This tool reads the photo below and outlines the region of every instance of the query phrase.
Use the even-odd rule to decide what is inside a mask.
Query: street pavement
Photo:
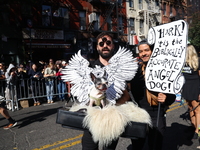
[[[0,115],[0,150],[14,150],[12,149],[21,150],[69,150],[81,150],[81,139],[83,132],[81,131],[67,128],[63,128],[60,124],[56,124],[56,120],[57,110],[65,105],[65,102],[58,101],[52,104],[43,104],[39,106],[32,106],[28,108],[21,109],[13,112],[9,111],[10,115],[18,122],[17,126],[8,130],[4,130],[3,126],[7,125],[7,120]],[[167,125],[165,137],[164,142],[164,150],[196,150],[196,147],[199,145],[198,140],[191,140],[193,132],[189,130],[190,122],[184,114],[187,110],[187,105],[180,105],[180,103],[174,102],[170,107],[167,113]],[[130,150],[132,146],[130,140],[126,138],[120,138],[118,145],[116,150]]]
[[[167,126],[165,135],[164,146],[164,150],[196,150],[199,145],[199,144],[198,140],[192,140],[192,138],[194,133],[195,132],[191,130],[191,123],[189,119],[189,115],[185,114],[188,110],[186,103],[185,103],[182,105],[179,104],[181,103],[175,103],[171,105],[170,108],[167,113]]]

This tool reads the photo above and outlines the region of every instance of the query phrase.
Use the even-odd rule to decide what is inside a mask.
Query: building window
[[[135,31],[135,19],[134,18],[130,18],[129,21],[129,26],[131,31]]]
[[[140,33],[143,34],[144,34],[144,20],[140,20]]]
[[[139,8],[141,11],[143,8],[143,0],[138,0]]]
[[[69,19],[68,8],[59,8],[60,16],[64,18]]]
[[[80,24],[80,30],[86,30],[86,12],[85,11],[81,11],[79,12]]]
[[[163,6],[163,15],[166,15],[166,3],[164,3]]]
[[[51,6],[43,5],[42,5],[42,25],[45,26],[51,26],[52,23],[51,18]]]
[[[100,26],[100,17],[99,13],[96,13],[96,21],[94,23],[94,30],[99,30]]]
[[[134,4],[133,0],[129,0],[129,7],[130,7],[134,8]]]
[[[112,19],[110,15],[107,19],[107,25],[108,31],[111,31],[112,29]]]
[[[159,6],[159,0],[155,0],[155,5],[158,6]]]
[[[46,5],[42,5],[42,26],[51,26],[63,28],[69,28],[69,17],[68,8],[61,7],[57,9],[52,9],[51,6]]]
[[[53,18],[52,16],[53,24],[54,26],[59,27],[69,28],[69,15],[68,8],[60,7],[59,9],[53,10],[53,15],[52,13]]]
[[[118,4],[121,5],[122,5],[122,0],[118,0]]]
[[[118,30],[119,32],[123,32],[123,20],[122,16],[119,16],[118,21],[118,26],[119,24]]]
[[[63,24],[63,25],[65,28],[69,28],[69,13],[67,8],[61,8],[60,10],[62,11],[61,16],[62,18],[63,16],[63,21],[64,19]]]

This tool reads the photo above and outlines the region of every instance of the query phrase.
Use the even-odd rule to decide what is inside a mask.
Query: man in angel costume
[[[148,144],[149,150],[162,150],[162,145],[164,132],[166,127],[166,111],[169,105],[173,103],[175,100],[175,95],[173,94],[168,94],[152,92],[148,90],[147,89],[145,83],[145,77],[144,79],[145,74],[145,70],[147,63],[149,60],[152,53],[152,46],[150,46],[146,40],[142,40],[138,45],[139,56],[140,62],[137,73],[136,74],[132,81],[131,85],[133,95],[135,99],[135,100],[141,108],[143,108],[150,114],[152,121],[153,128],[150,128],[148,138]],[[132,145],[134,145],[134,148],[138,150],[142,150],[144,146],[145,142],[145,139],[141,139],[137,140],[132,140]],[[157,118],[158,114],[158,105],[159,101],[161,103],[160,114],[159,119]],[[157,120],[159,120],[158,124],[158,127],[157,124]]]
[[[96,65],[103,67],[108,65],[109,63],[110,58],[114,55],[114,46],[113,39],[112,35],[102,32],[98,37],[97,35],[97,50],[99,54],[99,59],[94,62],[91,64],[90,64],[93,69],[95,66]],[[82,140],[83,148],[84,150],[84,147],[94,147],[94,149],[98,148],[96,143],[93,143],[93,142],[92,138],[91,133],[86,130],[84,133]],[[117,100],[116,103],[118,104],[122,104],[129,100],[130,98],[127,90],[124,90],[123,93],[122,97]],[[116,140],[114,140],[111,145],[106,148],[108,149],[115,149],[116,145],[117,145],[118,139]],[[122,72],[121,73],[122,75]]]
[[[89,129],[85,130],[82,139],[82,150],[96,150],[101,149],[108,150],[113,150],[116,148],[118,140],[120,136],[124,131],[125,126],[131,121],[140,122],[145,123],[151,125],[151,119],[148,113],[143,109],[139,108],[137,104],[130,101],[130,96],[127,90],[127,81],[131,81],[135,75],[138,68],[138,64],[136,60],[132,57],[132,52],[124,48],[120,47],[116,53],[114,50],[115,46],[113,40],[113,35],[105,32],[102,32],[97,37],[97,49],[99,57],[95,62],[89,63],[86,59],[82,57],[80,51],[69,61],[69,65],[64,69],[62,71],[63,76],[61,77],[65,81],[69,81],[72,85],[71,90],[71,94],[77,98],[77,105],[72,106],[70,111],[83,110],[79,108],[87,108],[87,114],[83,121],[83,126]],[[102,80],[105,76],[105,71],[107,76],[107,87],[105,93],[105,97],[106,101],[103,106],[96,106],[90,103],[98,96],[98,94],[95,96],[91,91],[96,83],[92,82],[91,73],[97,78]]]

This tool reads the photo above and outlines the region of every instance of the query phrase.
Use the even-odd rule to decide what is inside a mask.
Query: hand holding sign
[[[183,20],[178,20],[180,21],[175,21],[170,23],[154,27],[149,30],[148,35],[148,43],[152,45],[153,44],[154,44],[154,48],[151,57],[148,62],[145,73],[146,87],[151,91],[174,94],[179,92],[181,89],[184,83],[184,78],[181,74],[181,71],[185,61],[186,50],[187,40],[187,32],[188,30],[186,22]]]

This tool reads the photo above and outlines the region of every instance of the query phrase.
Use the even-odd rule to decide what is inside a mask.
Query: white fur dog
[[[70,109],[70,111],[74,112],[82,110],[87,113],[83,121],[83,127],[88,129],[92,133],[94,142],[99,142],[99,147],[101,147],[108,146],[112,141],[113,140],[119,138],[120,135],[125,131],[125,127],[131,122],[129,121],[144,123],[148,124],[151,128],[152,125],[151,120],[151,118],[147,112],[143,109],[131,102],[126,103],[118,106],[109,104],[104,107],[101,110],[100,107],[92,107],[84,105],[84,106],[74,104]]]

